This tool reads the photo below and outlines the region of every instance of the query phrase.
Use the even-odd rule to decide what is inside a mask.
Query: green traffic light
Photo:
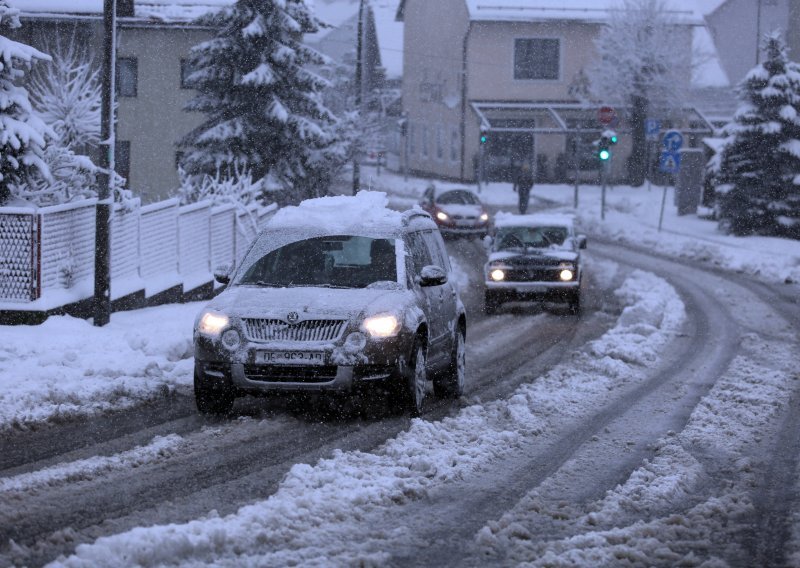
[[[618,139],[617,140],[617,136],[612,136],[611,139],[610,138],[612,144],[616,144]]]
[[[604,161],[608,160],[610,157],[610,152],[607,150],[601,150],[599,153],[599,158]]]
[[[481,144],[485,144],[487,142],[488,138],[486,135],[482,135],[480,138],[480,142]]]

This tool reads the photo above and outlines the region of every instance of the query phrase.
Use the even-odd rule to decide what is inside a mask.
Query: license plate
[[[517,292],[521,294],[545,294],[549,289],[545,286],[530,286],[528,287],[523,287],[517,288]]]
[[[325,354],[321,352],[287,351],[260,351],[256,353],[255,360],[256,364],[289,365],[325,365]]]

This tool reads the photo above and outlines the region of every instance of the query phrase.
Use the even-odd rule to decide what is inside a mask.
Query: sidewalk
[[[662,229],[658,231],[659,216],[664,188],[654,186],[649,190],[645,187],[615,186],[607,191],[605,220],[601,220],[600,208],[601,196],[600,186],[583,184],[579,188],[579,207],[574,209],[574,185],[535,185],[532,191],[530,212],[542,208],[575,213],[580,229],[590,234],[649,248],[662,254],[705,262],[730,270],[750,274],[770,283],[800,284],[800,241],[760,236],[738,237],[725,235],[717,231],[717,222],[699,218],[695,215],[678,216],[673,201],[673,189],[668,187]],[[366,167],[362,169],[362,187],[387,192],[395,203],[413,207],[431,180],[411,177],[406,182],[402,175],[382,169],[378,177],[374,168]],[[481,188],[479,195],[483,201],[494,209],[516,212],[517,198],[509,183],[491,183]],[[477,192],[475,184],[436,181],[437,187],[468,187]]]

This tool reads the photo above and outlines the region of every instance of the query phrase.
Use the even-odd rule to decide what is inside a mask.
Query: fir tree
[[[188,149],[182,167],[191,176],[235,176],[236,171],[247,171],[257,180],[269,175],[289,188],[297,199],[314,196],[319,189],[311,181],[319,178],[319,170],[330,167],[330,160],[341,152],[335,145],[334,129],[337,119],[324,105],[320,94],[327,82],[308,68],[325,63],[323,56],[302,43],[303,34],[317,31],[320,25],[304,0],[238,0],[235,4],[204,18],[202,22],[217,29],[216,37],[194,47],[188,61],[193,71],[188,78],[190,85],[199,93],[185,108],[206,114],[206,121],[181,142]]]
[[[765,61],[751,70],[739,86],[739,95],[742,102],[733,119],[724,129],[725,140],[714,174],[720,204],[721,223],[732,232],[740,235],[755,232],[771,234],[788,234],[800,238],[800,64],[789,61],[784,41],[776,33],[768,35],[765,41]]]
[[[48,169],[43,158],[46,141],[53,133],[32,111],[27,91],[16,83],[24,74],[24,69],[28,69],[36,60],[50,60],[48,56],[31,47],[0,35],[0,205],[8,200],[14,187],[25,182],[28,177],[35,173],[49,177]],[[0,0],[0,33],[20,27],[19,10],[9,7],[7,0]]]

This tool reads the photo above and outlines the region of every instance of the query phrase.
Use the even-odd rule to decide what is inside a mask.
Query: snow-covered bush
[[[186,110],[206,114],[206,120],[181,142],[186,149],[182,167],[189,176],[231,176],[244,167],[254,179],[264,179],[269,175],[290,190],[296,200],[304,199],[313,189],[309,180],[321,177],[339,151],[335,146],[334,127],[338,120],[322,102],[321,91],[328,83],[309,68],[326,62],[323,56],[302,43],[303,34],[316,32],[320,25],[305,0],[239,0],[234,4],[204,17],[198,22],[217,30],[215,37],[194,47],[190,53],[189,64],[192,70],[186,81],[199,93],[186,105]]]
[[[44,150],[48,139],[54,136],[52,130],[33,112],[26,89],[16,84],[24,75],[24,70],[29,69],[37,61],[48,61],[49,56],[29,46],[0,35],[0,125],[0,206],[9,199],[15,186],[22,184],[35,172],[47,179],[50,174],[44,158]],[[0,0],[0,33],[20,27],[19,10],[9,7],[7,0]]]
[[[735,234],[744,235],[752,232],[800,237],[800,65],[789,60],[784,42],[778,34],[768,34],[765,43],[766,60],[750,71],[738,87],[741,104],[732,121],[723,130],[725,138],[718,160],[711,163],[720,206],[721,224]]]

